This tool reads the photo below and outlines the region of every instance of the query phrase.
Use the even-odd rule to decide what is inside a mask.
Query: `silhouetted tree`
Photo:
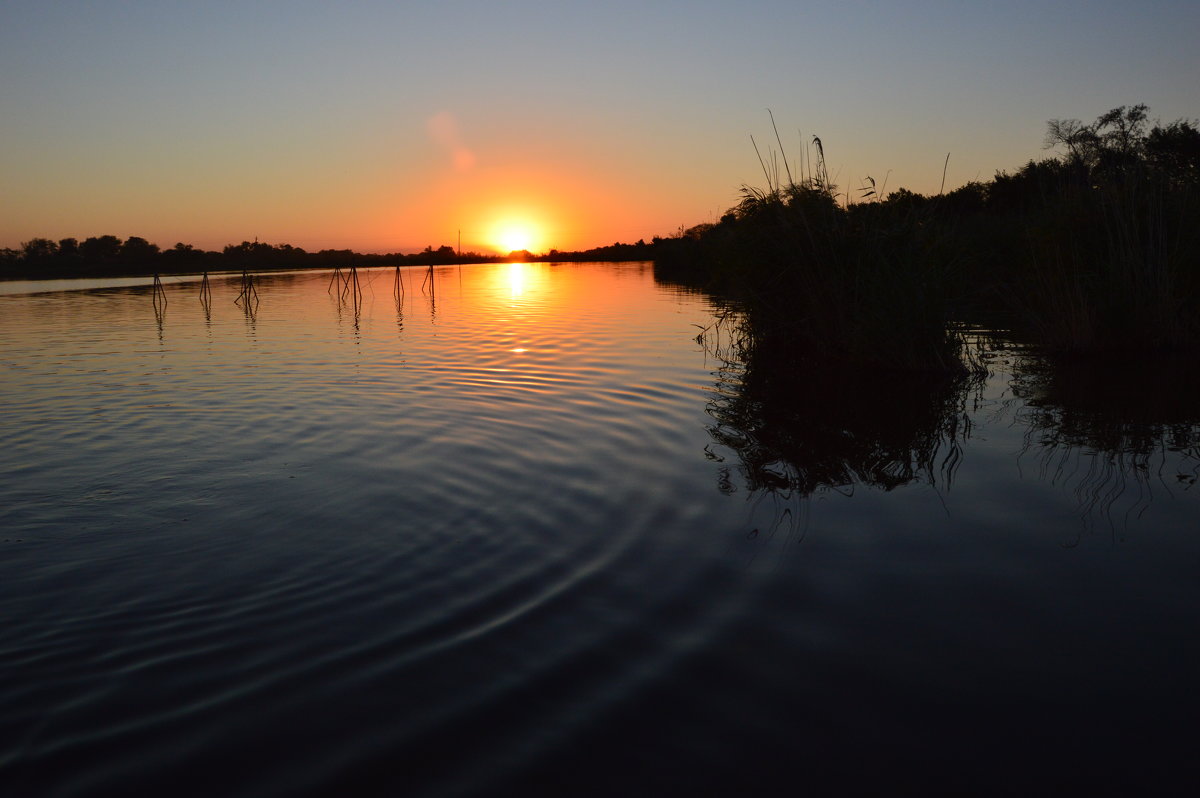
[[[930,198],[902,187],[891,192],[884,201],[884,205],[889,207],[898,212],[907,212],[923,207],[928,204]]]
[[[1080,161],[1066,161],[1052,158],[1037,161],[1031,160],[1015,172],[998,171],[992,181],[986,187],[987,202],[989,210],[1002,213],[1016,211],[1023,211],[1039,207],[1059,196],[1069,184],[1088,185],[1088,170]]]
[[[1048,121],[1045,145],[1047,149],[1064,148],[1069,161],[1081,164],[1098,176],[1113,179],[1136,167],[1142,160],[1145,145],[1148,108],[1144,103],[1132,106],[1120,106],[1101,115],[1092,124],[1085,124],[1075,119],[1053,119]]]
[[[435,250],[430,244],[420,253],[413,258],[412,262],[425,265],[434,264],[451,264],[459,262],[459,257],[454,248],[447,245],[441,246]]]
[[[131,236],[121,245],[120,256],[123,266],[135,271],[152,271],[156,268],[157,258],[159,251],[159,247],[138,236]]]
[[[211,261],[217,257],[215,253],[211,253],[195,249],[192,245],[179,242],[170,249],[162,252],[159,259],[164,271],[188,271],[193,270],[198,271],[206,269]]]
[[[1150,131],[1145,142],[1145,155],[1150,168],[1173,184],[1200,184],[1200,131],[1191,120],[1177,120],[1164,127],[1157,125]]]
[[[952,191],[937,198],[939,207],[945,212],[957,215],[982,212],[985,208],[987,192],[987,185],[977,181],[972,181]]]
[[[58,253],[59,246],[57,242],[44,238],[35,238],[22,243],[22,255],[27,265],[33,267],[43,267],[50,264]]]
[[[116,265],[123,244],[117,236],[107,235],[98,237],[90,237],[84,240],[79,246],[80,252],[83,258],[85,268],[92,270],[110,270]]]
[[[0,275],[9,276],[16,276],[19,271],[22,264],[21,251],[10,248],[0,248]]]
[[[58,253],[55,259],[55,269],[64,274],[77,273],[83,261],[78,242],[74,237],[62,238],[58,243]]]

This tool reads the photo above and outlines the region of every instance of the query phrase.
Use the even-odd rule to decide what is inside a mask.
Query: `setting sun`
[[[491,243],[495,248],[503,253],[522,250],[539,251],[544,247],[544,237],[538,225],[526,220],[505,219],[498,222],[493,226],[489,239]]]

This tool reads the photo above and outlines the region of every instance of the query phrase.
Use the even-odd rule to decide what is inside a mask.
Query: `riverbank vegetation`
[[[0,249],[0,279],[50,279],[199,273],[209,271],[251,271],[444,265],[517,261],[525,262],[640,261],[654,259],[654,245],[641,240],[632,244],[617,243],[582,251],[534,253],[522,249],[505,255],[455,251],[451,246],[429,247],[417,253],[363,254],[346,249],[309,252],[286,243],[275,245],[257,241],[225,246],[222,251],[205,251],[180,242],[165,250],[141,237],[134,236],[123,240],[111,234],[82,240],[36,238],[23,243],[19,249]]]
[[[351,251],[327,249],[312,253],[285,243],[276,245],[255,241],[225,246],[222,251],[206,251],[181,242],[165,250],[141,237],[133,236],[123,240],[115,235],[104,235],[80,241],[74,238],[55,240],[36,238],[23,243],[19,250],[0,250],[0,278],[36,279],[117,276],[225,271],[385,266],[434,265],[504,261],[507,257],[473,252],[459,253],[449,245],[435,249],[431,246],[420,252],[408,254],[364,254]]]
[[[654,260],[659,278],[731,297],[741,310],[739,332],[757,347],[794,358],[832,360],[914,371],[960,372],[972,366],[961,332],[964,322],[1009,330],[1050,354],[1177,351],[1200,352],[1200,129],[1190,120],[1150,124],[1146,105],[1116,108],[1093,121],[1050,120],[1046,140],[1050,156],[934,196],[887,188],[868,176],[855,188],[839,188],[829,177],[822,140],[814,137],[803,158],[791,160],[776,132],[774,149],[759,153],[766,185],[742,188],[741,200],[716,223],[700,224],[667,237],[576,252],[460,253],[448,245],[409,254],[359,254],[346,249],[309,252],[291,245],[244,242],[210,253],[180,242],[164,250],[142,238],[32,239],[16,250],[0,250],[0,278],[45,278],[218,271],[420,265],[506,261]]]
[[[255,271],[362,267],[422,266],[515,261],[625,261],[654,259],[652,245],[642,241],[631,244],[616,243],[583,251],[561,252],[555,249],[541,255],[521,249],[504,255],[457,251],[450,246],[428,247],[417,253],[364,254],[345,249],[310,252],[286,243],[274,245],[257,241],[225,246],[221,252],[202,250],[181,242],[165,250],[141,237],[133,236],[123,240],[113,234],[83,240],[35,238],[23,243],[19,249],[0,249],[0,279],[45,279],[199,273],[210,271]]]
[[[1046,139],[1053,156],[931,198],[901,188],[887,195],[869,176],[857,190],[841,190],[828,177],[822,142],[814,137],[810,157],[791,167],[782,146],[762,158],[766,187],[744,187],[741,202],[715,223],[698,225],[658,244],[655,266],[662,277],[734,296],[745,310],[745,334],[759,347],[786,348],[795,356],[933,371],[965,368],[959,325],[965,319],[1003,327],[1053,353],[1200,350],[1200,132],[1191,120],[1149,126],[1146,105],[1115,108],[1088,125],[1076,120],[1051,120]]]

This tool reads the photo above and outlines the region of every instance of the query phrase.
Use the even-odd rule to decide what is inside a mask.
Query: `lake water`
[[[256,303],[237,305],[238,277],[214,278],[207,304],[195,279],[168,279],[163,304],[144,281],[0,285],[0,795],[20,796],[169,795],[762,795],[886,792],[1001,794],[1162,791],[1200,776],[1195,754],[1200,666],[1200,415],[1187,369],[1050,368],[999,340],[981,351],[992,373],[984,382],[915,382],[884,374],[778,374],[725,356],[727,324],[696,337],[720,312],[705,297],[655,281],[650,264],[498,264],[424,270],[359,272],[361,299],[325,271],[259,276]]]

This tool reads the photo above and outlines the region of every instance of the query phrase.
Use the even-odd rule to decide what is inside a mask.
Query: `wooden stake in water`
[[[344,302],[348,296],[352,301],[357,311],[362,301],[362,293],[356,266],[351,266],[348,274],[345,279],[343,288],[340,297]]]
[[[249,309],[251,302],[256,306],[259,300],[253,277],[244,269],[241,279],[241,290],[233,302]]]
[[[211,288],[207,272],[204,272],[202,278],[200,289],[200,302],[207,308],[211,300]]]
[[[153,302],[157,310],[160,306],[165,307],[167,300],[164,287],[159,274],[155,273],[152,294]]]

